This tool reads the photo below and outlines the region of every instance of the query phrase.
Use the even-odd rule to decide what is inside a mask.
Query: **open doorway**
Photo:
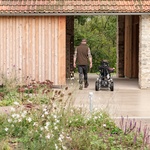
[[[138,73],[139,67],[138,69],[139,49],[139,16],[121,16],[68,16],[67,19],[67,27],[66,25],[67,31],[66,39],[67,41],[66,51],[67,59],[67,67],[66,65],[67,73],[68,78],[70,75],[70,73],[73,69],[73,59],[74,47],[78,45],[82,38],[86,38],[91,49],[94,63],[91,72],[95,72],[102,58],[103,59],[108,59],[110,63],[111,66],[116,68],[116,75],[117,77],[138,78]],[[80,32],[77,33],[76,28],[76,17],[80,18],[77,20],[81,22],[77,24],[79,27],[80,25]]]

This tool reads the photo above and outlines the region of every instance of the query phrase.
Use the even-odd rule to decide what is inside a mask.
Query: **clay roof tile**
[[[127,13],[138,12],[145,12],[149,13],[150,11],[150,0],[0,0],[0,13],[10,12],[15,13],[19,13],[17,12],[24,13],[28,12],[31,13],[40,12],[44,13],[57,12],[59,11],[60,13],[67,12],[76,12],[80,13],[91,12],[105,12],[105,13],[109,12],[113,13],[114,12],[120,13],[123,12]]]

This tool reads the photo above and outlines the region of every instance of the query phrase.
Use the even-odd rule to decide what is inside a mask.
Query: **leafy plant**
[[[97,72],[98,71],[98,67],[103,59],[107,59],[109,62],[110,66],[116,68],[116,42],[117,22],[117,17],[115,16],[81,16],[75,18],[74,29],[74,41],[75,47],[81,43],[82,38],[86,38],[89,46],[90,47],[93,59],[93,66],[91,70],[89,71],[93,72]]]

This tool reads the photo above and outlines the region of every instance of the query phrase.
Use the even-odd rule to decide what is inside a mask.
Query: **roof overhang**
[[[0,15],[3,16],[54,16],[65,16],[90,15],[149,15],[150,13],[150,0],[0,0]]]
[[[125,13],[119,13],[121,12],[117,13],[116,12],[114,13],[113,13],[109,12],[111,13],[105,12],[107,13],[100,13],[102,12],[98,13],[97,12],[95,13],[0,13],[0,16],[89,16],[104,15],[102,16],[109,15],[119,16],[122,15],[150,15],[150,13],[136,13],[138,12],[134,13],[135,12],[129,13],[131,12]]]

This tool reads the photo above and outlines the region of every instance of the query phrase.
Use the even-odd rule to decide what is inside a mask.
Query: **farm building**
[[[30,79],[34,79],[39,81],[43,81],[47,79],[53,81],[55,85],[66,85],[66,77],[69,77],[71,71],[73,66],[74,38],[74,16],[79,15],[115,15],[118,17],[117,34],[117,71],[118,77],[138,78],[139,88],[150,88],[150,12],[150,1],[144,0],[0,0],[0,72],[6,74],[15,67],[18,68],[17,75],[23,78],[29,77]]]

